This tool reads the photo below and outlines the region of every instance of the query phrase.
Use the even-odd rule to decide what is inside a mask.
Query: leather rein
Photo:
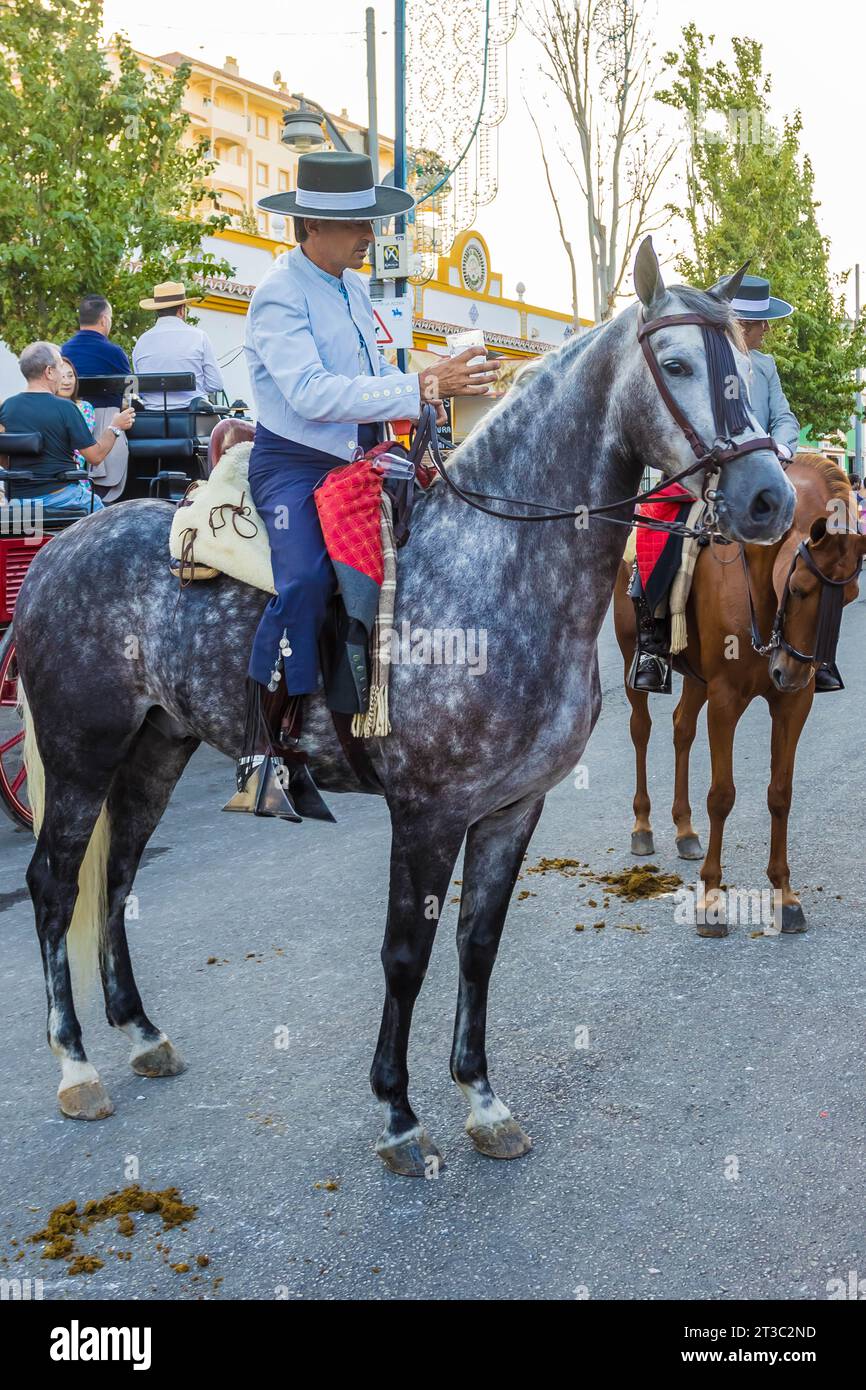
[[[521,499],[464,489],[451,478],[442,460],[435,424],[435,409],[424,402],[409,457],[418,464],[427,449],[434,467],[451,491],[474,509],[499,519],[526,522],[537,522],[568,519],[574,521],[577,514],[596,516],[620,525],[695,537],[708,536],[714,532],[714,522],[709,516],[699,529],[689,528],[683,523],[638,516],[628,520],[606,514],[626,506],[639,504],[651,500],[672,484],[698,473],[704,473],[704,497],[711,505],[717,495],[708,485],[710,476],[727,463],[757,451],[778,451],[775,441],[768,436],[754,438],[737,444],[732,440],[717,439],[709,449],[672,396],[649,342],[650,335],[670,325],[693,324],[724,331],[722,327],[699,313],[686,313],[639,321],[638,339],[656,386],[669,413],[685,437],[696,457],[696,462],[643,491],[615,502],[594,507],[562,508],[529,499]],[[477,498],[534,509],[539,515],[527,515],[492,509]]]
[[[803,664],[818,665],[834,661],[838,636],[838,619],[841,614],[843,589],[861,573],[862,558],[858,558],[857,565],[851,574],[840,580],[831,579],[819,569],[809,551],[808,541],[800,542],[793,555],[767,643],[762,641],[752,595],[750,576],[745,548],[740,548],[745,576],[749,603],[752,648],[759,657],[770,656],[779,647],[795,660]],[[828,618],[834,619],[823,629],[831,634],[824,643],[816,637],[816,651],[810,655],[797,650],[784,638],[783,631],[788,600],[791,592],[790,584],[798,559],[802,559],[822,585],[820,604]],[[818,632],[822,629],[821,614],[819,610]]]

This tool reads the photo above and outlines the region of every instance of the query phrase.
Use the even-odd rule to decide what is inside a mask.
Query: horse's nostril
[[[773,492],[768,489],[764,489],[755,496],[751,509],[751,515],[754,521],[762,521],[768,518],[776,509],[777,502]]]

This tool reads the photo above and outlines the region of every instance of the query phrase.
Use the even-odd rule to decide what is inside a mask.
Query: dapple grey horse
[[[541,526],[497,519],[467,505],[440,481],[417,506],[411,543],[400,556],[395,630],[458,632],[486,642],[486,665],[398,660],[390,675],[392,733],[369,746],[393,822],[389,898],[383,951],[387,996],[370,1081],[387,1117],[376,1151],[394,1172],[420,1176],[439,1155],[408,1101],[407,1049],[411,1021],[457,856],[466,841],[458,932],[459,986],[450,1071],[469,1104],[468,1133],[480,1152],[499,1159],[522,1155],[531,1142],[490,1085],[485,1049],[488,986],[513,886],[546,795],[580,760],[600,710],[597,640],[622,556],[624,529],[602,518],[580,521],[579,510],[628,501],[617,513],[626,522],[645,465],[675,476],[695,460],[642,354],[637,335],[639,319],[694,312],[725,333],[734,330],[730,303],[742,272],[706,292],[665,286],[649,238],[635,260],[639,304],[545,357],[465,441],[448,464],[449,477],[474,494],[539,500],[576,513]],[[141,855],[190,756],[202,741],[233,757],[241,751],[247,657],[265,597],[227,577],[179,591],[168,570],[169,504],[132,500],[80,522],[36,554],[20,596],[15,620],[31,788],[39,832],[28,875],[47,982],[49,1044],[61,1063],[60,1107],[65,1115],[95,1119],[111,1113],[111,1102],[85,1052],[72,995],[70,956],[89,941],[98,951],[108,1021],[131,1039],[131,1067],[144,1076],[171,1076],[184,1066],[170,1041],[146,1014],[132,974],[123,916]],[[791,523],[795,495],[774,454],[768,447],[724,463],[716,490],[718,524],[731,538],[772,541]],[[653,334],[652,349],[674,401],[704,440],[715,436],[703,331],[693,324],[666,326]],[[307,700],[305,738],[316,780],[325,790],[360,790],[320,695]],[[698,495],[703,479],[692,472],[687,485]]]

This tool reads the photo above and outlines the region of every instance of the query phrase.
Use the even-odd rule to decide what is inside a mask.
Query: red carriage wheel
[[[17,688],[18,674],[11,627],[0,641],[0,808],[18,825],[28,828],[32,827],[32,814],[27,795],[26,770],[23,759],[24,730],[22,721],[17,709]]]

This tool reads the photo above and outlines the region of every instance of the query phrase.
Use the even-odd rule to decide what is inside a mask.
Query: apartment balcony
[[[222,133],[245,139],[249,135],[248,118],[243,114],[221,106],[216,103],[204,103],[202,108],[205,118],[211,126],[215,135]]]
[[[246,194],[248,186],[248,174],[246,166],[226,160],[219,160],[210,177],[219,185],[230,188]]]

